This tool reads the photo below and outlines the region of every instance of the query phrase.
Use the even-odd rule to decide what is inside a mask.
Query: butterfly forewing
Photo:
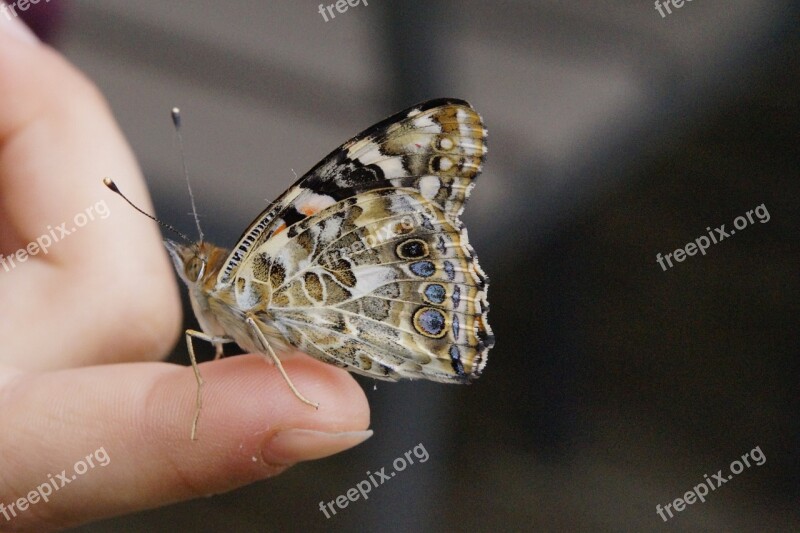
[[[300,179],[256,218],[237,243],[217,280],[221,283],[229,282],[240,264],[249,253],[275,234],[339,200],[351,197],[366,191],[381,188],[412,187],[441,207],[450,218],[457,219],[480,171],[486,151],[486,131],[479,116],[466,101],[454,99],[437,99],[420,104],[390,117],[359,134],[331,153]]]

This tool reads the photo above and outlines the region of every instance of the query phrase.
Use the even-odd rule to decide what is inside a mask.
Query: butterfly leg
[[[256,323],[252,317],[247,317],[246,322],[252,329],[273,360],[276,366],[282,375],[287,384],[298,399],[318,410],[319,404],[311,401],[304,397],[296,388],[291,381],[284,369],[280,360],[275,353],[263,333],[258,327]]]
[[[196,330],[185,330],[185,336],[192,366],[194,371],[197,383],[197,388],[196,409],[192,424],[191,435],[191,440],[196,440],[196,435],[197,425],[202,405],[202,394],[201,390],[204,382],[201,376],[194,351],[192,339],[195,338],[212,343],[217,351],[217,355],[214,360],[219,359],[222,349],[222,344],[232,342],[232,339],[225,337],[215,337]]]
[[[214,360],[217,360],[223,357],[224,353],[223,347],[223,343],[221,342],[214,342],[215,350],[215,355]]]

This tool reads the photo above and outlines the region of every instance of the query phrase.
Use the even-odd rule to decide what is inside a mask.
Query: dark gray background
[[[483,266],[492,279],[490,320],[498,339],[483,377],[469,388],[423,383],[377,384],[362,380],[373,409],[375,436],[363,445],[335,457],[298,466],[275,478],[226,494],[94,524],[76,531],[271,530],[653,530],[664,527],[682,530],[786,531],[799,528],[798,317],[798,58],[797,5],[777,0],[694,0],[663,19],[650,1],[507,2],[371,0],[325,23],[313,1],[64,2],[33,6],[28,14],[48,21],[52,42],[93,79],[106,94],[147,175],[159,216],[187,232],[194,231],[167,112],[176,104],[183,109],[187,159],[205,231],[214,243],[230,246],[248,222],[276,195],[338,144],[387,115],[425,99],[444,96],[468,99],[483,116],[490,131],[488,163],[464,215]],[[431,455],[425,464],[418,463],[327,521],[317,502],[332,499],[421,442]],[[655,511],[758,445],[767,458],[664,524]],[[664,273],[654,260],[671,251],[763,203],[771,216]],[[171,360],[188,365],[185,347],[179,344]]]

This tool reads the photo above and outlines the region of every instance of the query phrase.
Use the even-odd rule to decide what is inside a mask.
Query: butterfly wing
[[[466,230],[449,219],[439,207],[412,189],[391,188],[368,191],[339,202],[274,236],[257,250],[251,263],[245,262],[236,283],[236,299],[246,305],[270,299],[256,314],[259,321],[279,331],[292,345],[324,361],[375,377],[394,380],[400,377],[421,378],[445,382],[464,382],[479,376],[494,340],[487,322],[486,280],[467,242]]]
[[[481,168],[486,151],[486,133],[481,118],[467,102],[454,99],[439,99],[426,102],[395,114],[354,137],[332,152],[264,210],[243,233],[218,275],[218,284],[230,283],[239,267],[249,254],[277,233],[339,201],[369,190],[398,187],[415,189],[424,197],[440,207],[451,220],[457,221]]]
[[[293,345],[324,361],[378,378],[418,377],[439,381],[464,382],[479,375],[494,341],[487,319],[486,282],[459,218],[486,153],[484,128],[479,115],[463,100],[435,100],[410,108],[366,130],[329,155],[261,214],[244,234],[221,271],[217,282],[234,285],[238,308],[251,310],[265,326],[265,333],[277,332]]]

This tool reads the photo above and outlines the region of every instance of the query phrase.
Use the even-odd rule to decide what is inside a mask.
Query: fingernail
[[[289,464],[322,458],[341,452],[362,443],[373,435],[373,430],[332,433],[321,431],[305,429],[287,429],[277,433],[268,441],[262,449],[262,456],[265,462],[275,464]]]
[[[40,42],[36,36],[20,18],[16,11],[16,3],[12,4],[12,9],[4,2],[0,2],[0,30],[21,40],[31,44],[35,44]]]

